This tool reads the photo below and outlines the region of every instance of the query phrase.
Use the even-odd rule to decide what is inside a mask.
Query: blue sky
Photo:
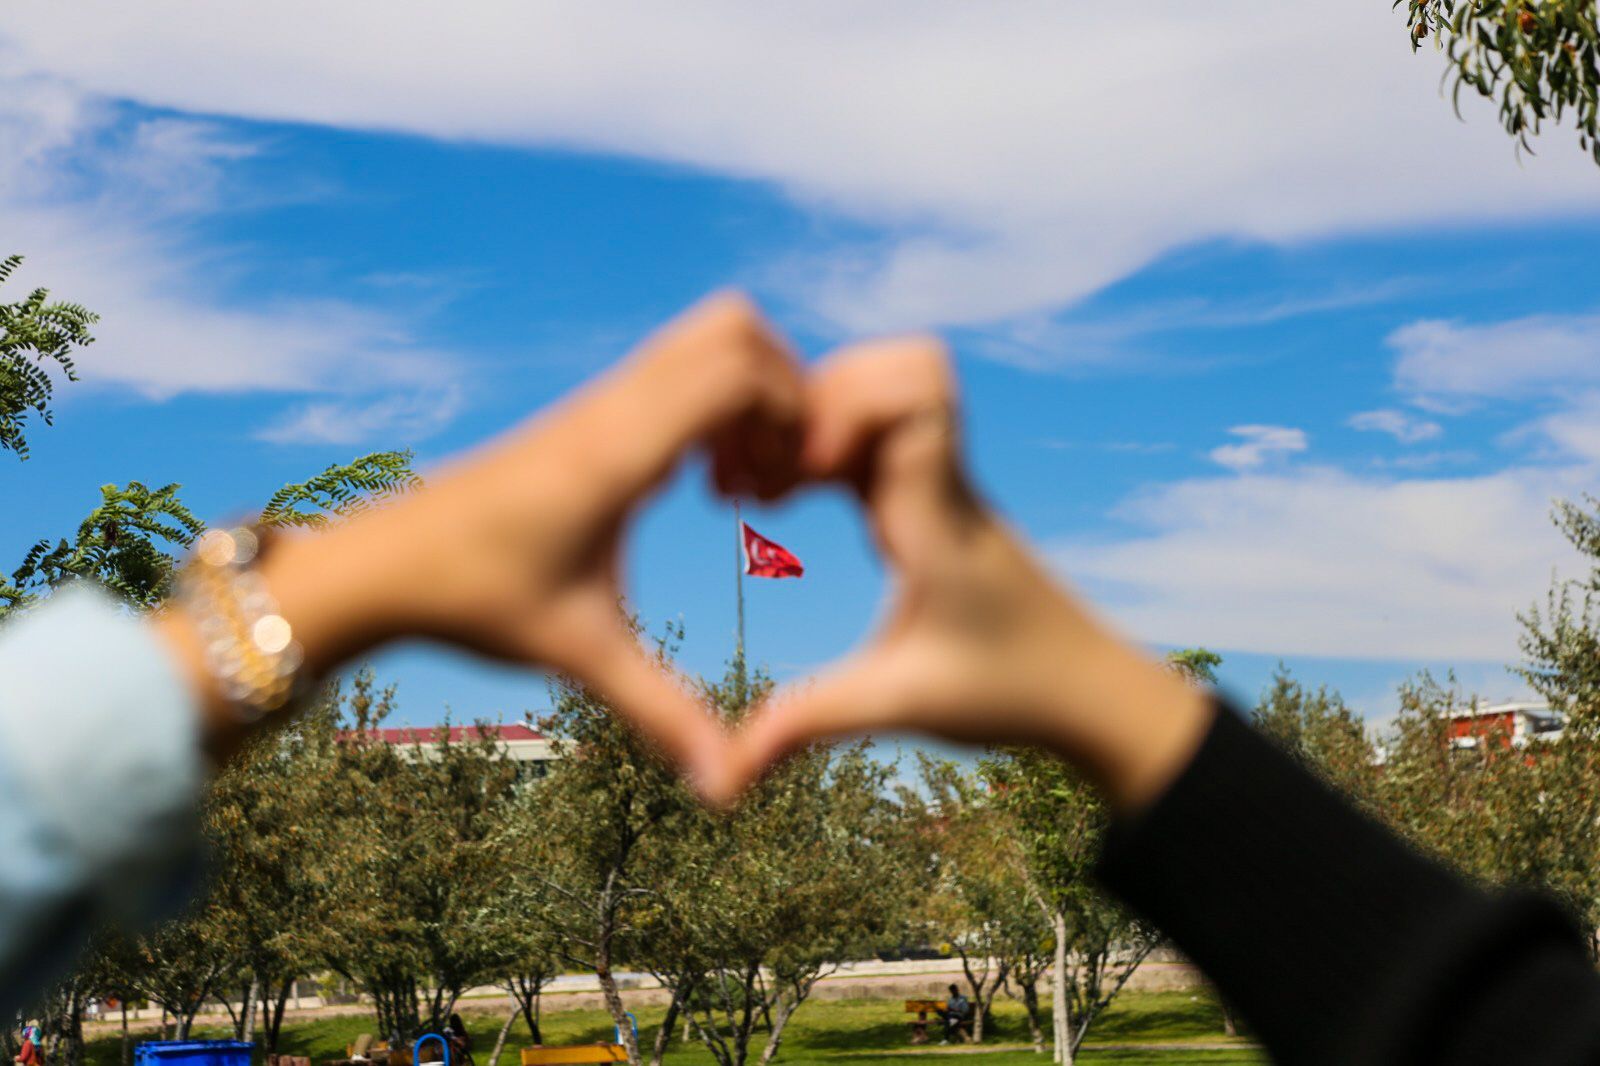
[[[0,523],[0,558],[73,526],[104,482],[181,482],[194,509],[218,517],[250,507],[278,485],[373,448],[412,447],[424,467],[551,402],[698,295],[730,283],[749,289],[808,354],[885,329],[938,328],[952,341],[966,393],[973,463],[992,499],[1125,628],[1157,647],[1204,644],[1225,654],[1224,683],[1248,699],[1281,659],[1306,681],[1336,684],[1369,717],[1389,714],[1394,684],[1419,668],[1452,669],[1489,698],[1514,693],[1515,618],[1571,560],[1545,519],[1550,499],[1594,488],[1600,456],[1600,173],[1559,130],[1519,163],[1483,106],[1458,123],[1436,92],[1437,58],[1412,55],[1387,9],[1320,18],[1318,36],[1264,30],[1245,4],[1225,2],[1203,23],[1179,5],[1154,5],[1138,51],[1119,39],[1086,47],[1103,14],[1018,4],[977,23],[962,5],[885,5],[866,18],[829,3],[787,22],[734,6],[700,4],[703,21],[486,3],[451,21],[427,7],[326,12],[312,5],[269,24],[237,12],[196,20],[160,3],[135,17],[108,3],[69,25],[46,5],[23,2],[0,41],[8,85],[0,111],[0,206],[8,247],[31,257],[19,284],[46,284],[106,315],[78,384],[60,389],[56,427],[34,430],[34,458],[0,471],[15,507]],[[798,678],[848,647],[871,623],[884,580],[849,506],[819,492],[746,517],[806,560],[803,581],[747,582],[751,652],[784,679]],[[632,596],[647,620],[682,619],[688,669],[715,672],[732,645],[732,518],[691,463],[641,520],[630,558]],[[381,656],[409,721],[519,714],[546,701],[540,678],[416,647]]]

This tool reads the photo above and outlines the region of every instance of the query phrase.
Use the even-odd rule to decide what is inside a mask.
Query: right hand
[[[978,499],[962,465],[955,381],[942,346],[932,339],[914,338],[862,345],[837,354],[813,370],[807,385],[808,422],[803,464],[807,478],[844,481],[857,493],[894,582],[888,619],[867,643],[827,673],[782,695],[750,718],[734,743],[725,776],[714,784],[713,799],[726,800],[783,755],[818,739],[877,730],[912,729],[963,742],[1038,743],[1076,761],[1119,807],[1133,808],[1155,797],[1186,761],[1210,717],[1203,697],[1161,665],[1116,636],[1065,592],[1011,531]]]

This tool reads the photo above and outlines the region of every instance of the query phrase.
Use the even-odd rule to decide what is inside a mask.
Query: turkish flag
[[[803,575],[804,569],[799,559],[784,547],[754,531],[748,524],[741,521],[745,573],[753,576],[770,578],[799,577]]]

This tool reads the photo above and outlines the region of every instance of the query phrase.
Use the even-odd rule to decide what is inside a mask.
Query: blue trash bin
[[[232,1040],[190,1041],[145,1041],[136,1045],[134,1057],[135,1066],[251,1066],[254,1043]]]

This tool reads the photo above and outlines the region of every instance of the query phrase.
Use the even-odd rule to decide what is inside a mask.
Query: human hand
[[[638,641],[622,609],[621,550],[630,517],[688,451],[703,447],[710,455],[715,482],[723,492],[775,498],[796,484],[803,403],[802,371],[794,357],[743,297],[719,294],[701,302],[648,339],[615,370],[526,424],[431,475],[425,487],[315,535],[285,538],[263,557],[261,572],[306,654],[306,670],[318,675],[384,641],[403,636],[431,637],[491,657],[558,671],[589,685],[693,775],[702,776],[723,750],[722,732],[703,706]],[[243,730],[213,693],[207,719],[208,745],[225,751]],[[204,687],[204,671],[180,614],[163,623]]]
[[[822,676],[781,695],[746,721],[717,777],[706,785],[711,799],[725,802],[784,754],[821,738],[879,730],[912,729],[957,741],[1033,743],[1050,748],[1079,764],[1119,808],[1132,809],[1159,795],[1198,743],[1210,715],[1202,695],[1106,628],[1067,593],[974,493],[962,464],[956,387],[943,347],[929,338],[872,343],[841,352],[814,369],[807,382],[807,433],[801,462],[807,479],[842,481],[855,489],[894,581],[888,618],[867,644]]]

